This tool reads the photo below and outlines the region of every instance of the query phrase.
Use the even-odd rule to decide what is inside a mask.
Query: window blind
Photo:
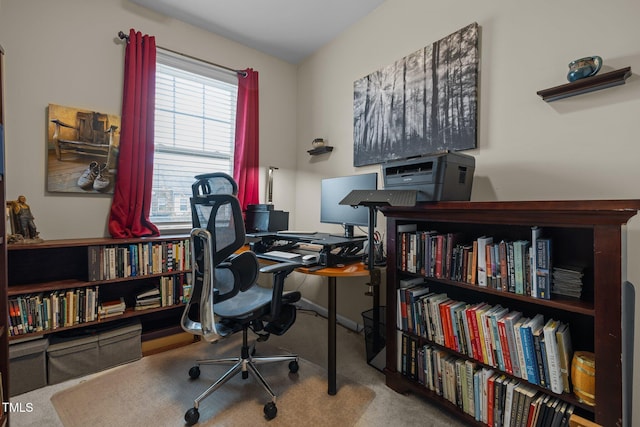
[[[196,60],[158,49],[156,75],[155,126],[155,146],[152,200],[150,220],[160,228],[189,228],[191,224],[189,200],[194,177],[199,174],[214,172],[233,174],[233,163],[237,90],[237,79],[234,74]]]

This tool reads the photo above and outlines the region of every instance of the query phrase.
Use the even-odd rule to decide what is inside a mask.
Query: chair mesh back
[[[196,182],[192,185],[193,195],[191,199],[193,228],[206,228],[214,237],[213,260],[216,266],[245,244],[245,231],[241,208],[237,196],[237,186],[231,177],[223,173],[208,174],[196,176]]]

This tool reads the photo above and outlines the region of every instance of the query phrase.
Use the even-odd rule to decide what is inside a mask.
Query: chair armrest
[[[304,266],[300,263],[288,262],[281,262],[278,263],[262,267],[258,270],[262,273],[273,273],[286,270],[292,271],[296,268]]]
[[[268,319],[265,320],[272,321],[277,319],[280,314],[283,302],[284,286],[285,278],[295,269],[302,266],[302,263],[288,262],[278,263],[260,268],[260,272],[265,273],[273,273],[273,283],[271,307],[271,311]]]
[[[77,128],[76,127],[65,123],[57,119],[54,119],[50,121],[54,123],[57,125],[58,125],[69,128],[77,130]]]

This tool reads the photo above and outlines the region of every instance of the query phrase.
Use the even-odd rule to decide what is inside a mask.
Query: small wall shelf
[[[320,146],[307,151],[310,155],[317,155],[327,153],[332,151],[334,147],[330,146]]]
[[[545,101],[550,102],[564,98],[594,91],[624,84],[626,80],[631,74],[631,66],[591,77],[584,78],[570,83],[538,91],[537,93]]]

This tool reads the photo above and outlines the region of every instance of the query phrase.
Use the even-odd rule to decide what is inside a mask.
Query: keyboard
[[[302,260],[302,254],[275,250],[277,251],[270,251],[260,254],[255,254],[260,258],[262,258],[279,261],[293,261],[298,262]]]
[[[282,235],[312,235],[317,234],[317,231],[307,231],[287,230],[282,230],[284,231],[279,231],[275,234]]]

